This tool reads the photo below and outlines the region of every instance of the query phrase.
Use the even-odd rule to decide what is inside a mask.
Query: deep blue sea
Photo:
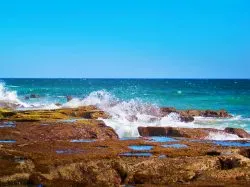
[[[113,116],[112,121],[106,121],[109,125],[115,128],[121,136],[130,136],[137,135],[136,129],[138,125],[166,125],[196,127],[210,127],[223,128],[227,126],[239,127],[250,131],[250,80],[226,79],[227,80],[207,79],[0,79],[0,105],[4,103],[14,103],[18,109],[43,108],[48,109],[57,107],[54,103],[61,103],[65,107],[74,107],[93,104],[107,111]],[[163,106],[171,106],[180,109],[225,109],[235,116],[231,120],[207,119],[198,118],[191,124],[184,124],[178,121],[178,116],[173,115],[162,119],[152,120],[152,116],[157,117],[154,113],[157,113],[157,108]],[[25,97],[31,94],[36,94],[40,96],[39,98],[33,98],[26,100]],[[74,99],[68,103],[65,96],[72,96]]]

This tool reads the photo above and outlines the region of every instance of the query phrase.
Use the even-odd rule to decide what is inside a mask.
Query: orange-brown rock
[[[76,121],[72,121],[66,122],[68,121],[47,122],[49,121],[43,123],[39,122],[15,122],[15,128],[5,128],[1,129],[0,134],[1,139],[12,139],[23,142],[24,141],[43,141],[60,140],[83,139],[118,139],[118,136],[113,129],[105,125],[103,121],[95,120],[80,120]]]
[[[207,117],[224,118],[229,118],[233,116],[231,115],[226,111],[224,110],[216,110],[218,111],[214,110],[183,110],[180,112],[186,113],[186,114],[194,117],[198,116]]]
[[[203,116],[201,117],[206,117],[223,118],[229,118],[233,116],[229,114],[229,113],[224,110],[217,110],[219,111],[211,110],[178,110],[172,107],[162,107],[160,110],[161,116],[166,116],[170,114],[171,113],[175,113],[179,114],[180,120],[180,121],[185,122],[190,122],[194,121],[194,117]]]
[[[119,156],[119,153],[127,152],[129,150],[127,146],[133,144],[142,145],[147,143],[141,140],[121,141],[117,140],[107,141],[98,141],[91,143],[72,143],[65,141],[56,141],[46,142],[40,141],[21,144],[3,145],[0,150],[0,186],[23,185],[30,184],[28,185],[61,186],[113,186],[118,187],[122,185],[143,186],[177,186],[183,185],[186,186],[248,186],[250,183],[250,159],[245,156],[239,149],[217,147],[207,143],[189,142],[184,140],[180,140],[189,147],[183,149],[165,148],[159,143],[151,143],[153,148],[151,157],[125,157]],[[73,150],[70,152],[57,154],[56,150]],[[216,154],[207,154],[211,150],[216,150]],[[166,157],[158,157],[161,155],[166,155]]]
[[[18,121],[22,122],[43,121],[47,121],[63,119],[75,118],[96,119],[100,118],[105,119],[110,117],[108,114],[101,110],[100,110],[94,106],[84,106],[86,107],[72,108],[65,108],[54,110],[39,110],[17,111],[3,110],[2,108],[2,112],[0,109],[0,120]]]
[[[138,130],[140,135],[145,137],[150,136],[163,136],[178,137],[182,137],[196,139],[205,139],[209,134],[211,132],[219,131],[220,133],[220,130],[204,128],[186,128],[168,127],[138,127]]]
[[[196,139],[204,139],[210,135],[208,134],[212,132],[215,133],[229,133],[234,134],[240,137],[241,138],[249,138],[250,136],[247,132],[242,129],[236,129],[226,128],[225,130],[221,130],[210,128],[187,128],[169,127],[138,127],[138,130],[140,135],[145,137],[150,136],[163,136],[178,137],[182,137]]]
[[[161,110],[160,111],[163,117],[164,116],[165,116],[171,113],[177,113],[177,109],[173,107],[163,107],[159,109]]]
[[[178,137],[190,137],[201,139],[205,136],[207,132],[211,132],[215,129],[193,129],[168,128],[160,127],[152,129],[149,127],[141,130],[148,135],[173,135],[179,144],[186,145],[177,149],[164,144],[172,144],[176,142],[152,142],[147,138],[143,138],[128,140],[119,140],[113,129],[105,125],[101,120],[95,118],[103,118],[106,114],[95,107],[89,106],[75,109],[65,109],[46,111],[42,110],[36,111],[20,111],[0,110],[0,140],[17,140],[10,142],[0,141],[0,186],[24,186],[29,185],[34,186],[38,185],[58,187],[65,186],[111,186],[119,187],[123,185],[142,186],[177,186],[181,185],[200,186],[250,186],[250,169],[249,148],[228,147],[216,146],[213,142],[201,141],[191,141],[188,139]],[[152,146],[151,150],[146,151],[131,150],[131,145],[143,145]],[[95,139],[95,141],[85,142],[70,141],[73,139]],[[137,156],[127,156],[123,153],[137,154]],[[140,156],[144,151],[144,155]]]
[[[244,130],[239,128],[234,128],[228,127],[223,130],[227,133],[234,134],[240,137],[241,138],[250,138],[250,134]]]
[[[185,112],[179,112],[180,117],[180,121],[185,122],[190,122],[194,121],[194,117],[190,115]]]

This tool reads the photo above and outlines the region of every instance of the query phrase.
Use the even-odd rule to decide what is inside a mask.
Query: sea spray
[[[12,108],[23,107],[28,107],[29,105],[25,103],[20,101],[17,95],[16,91],[11,91],[6,88],[4,83],[0,83],[0,107],[8,107]]]
[[[201,118],[202,117],[195,118],[194,122],[185,123],[180,121],[180,116],[176,113],[171,113],[163,118],[160,114],[160,108],[156,105],[151,104],[143,102],[138,99],[133,99],[126,101],[120,99],[116,97],[110,93],[104,90],[93,92],[86,97],[82,99],[74,99],[63,105],[63,107],[76,107],[90,105],[94,105],[103,110],[111,115],[111,119],[102,119],[106,124],[114,129],[118,133],[119,137],[139,137],[138,128],[140,126],[148,127],[146,126],[173,127],[198,128],[212,128],[223,129],[228,126],[228,123],[224,124],[223,121],[227,121],[233,122],[240,119],[239,115],[235,118],[229,119]]]
[[[160,107],[152,102],[148,102],[142,101],[140,97],[125,99],[117,96],[111,90],[110,92],[103,90],[95,91],[85,94],[81,98],[79,95],[68,102],[63,97],[59,92],[62,106],[55,105],[57,100],[53,100],[53,95],[43,96],[35,100],[22,100],[25,96],[19,97],[16,91],[13,91],[14,88],[7,89],[5,85],[1,82],[0,87],[0,106],[11,106],[16,109],[26,110],[45,109],[47,110],[52,109],[65,108],[69,107],[73,108],[81,106],[94,105],[110,114],[111,118],[109,119],[103,119],[106,124],[111,127],[114,128],[120,137],[139,137],[138,128],[140,126],[164,126],[175,127],[198,128],[210,128],[223,129],[226,127],[231,127],[244,128],[248,130],[248,125],[250,122],[250,118],[243,117],[238,115],[228,119],[206,118],[196,116],[193,122],[186,123],[180,121],[180,116],[175,113],[171,113],[167,116],[162,117],[160,113]],[[211,135],[208,139],[218,139],[218,135]],[[59,99],[56,94],[54,98]],[[19,87],[15,89],[20,89]]]

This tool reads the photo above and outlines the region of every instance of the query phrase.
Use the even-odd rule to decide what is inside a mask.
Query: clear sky
[[[250,78],[250,0],[87,0],[0,0],[0,77],[59,77],[66,78],[70,77],[105,78],[225,78]]]

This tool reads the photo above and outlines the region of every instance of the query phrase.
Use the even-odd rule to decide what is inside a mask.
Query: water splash
[[[14,108],[21,107],[29,107],[29,105],[21,101],[18,97],[16,91],[11,91],[6,88],[4,83],[0,83],[0,107]]]
[[[81,106],[94,105],[101,109],[110,114],[111,118],[109,119],[102,119],[106,124],[111,127],[116,131],[120,138],[125,137],[139,137],[138,128],[140,126],[161,126],[195,128],[212,128],[223,129],[226,127],[232,127],[243,128],[247,129],[248,126],[246,125],[250,123],[250,118],[244,118],[240,116],[236,116],[230,119],[222,119],[208,118],[196,117],[194,122],[186,123],[180,121],[180,117],[177,113],[172,113],[165,117],[161,117],[160,112],[160,108],[155,104],[143,102],[140,99],[136,98],[128,100],[123,100],[119,98],[107,91],[103,90],[96,91],[92,92],[84,98],[75,98],[70,101],[65,103],[60,106],[55,105],[52,101],[47,98],[39,98],[35,103],[30,101],[23,101],[18,97],[17,92],[8,90],[3,83],[0,83],[0,107],[11,107],[17,109],[26,109],[24,110],[33,109],[48,109],[69,108],[67,107],[73,108]],[[222,135],[211,135],[208,139],[218,139],[228,138],[228,136],[218,137]],[[236,136],[231,136],[230,139],[236,139]]]

